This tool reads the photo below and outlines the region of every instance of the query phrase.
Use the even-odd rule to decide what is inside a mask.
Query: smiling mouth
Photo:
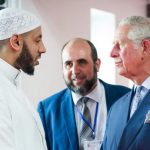
[[[37,58],[36,56],[35,62],[39,64],[39,60],[41,57],[42,56],[38,56]]]
[[[74,78],[73,81],[75,81],[75,82],[83,80],[83,78]]]
[[[39,65],[39,58],[34,61],[35,65]]]
[[[117,65],[118,67],[118,65],[122,64],[122,60],[120,58],[116,58],[118,59],[115,59],[115,65]]]
[[[84,78],[82,75],[82,77],[80,76],[81,77],[76,77],[72,78],[72,80],[75,84],[79,84],[83,82]]]

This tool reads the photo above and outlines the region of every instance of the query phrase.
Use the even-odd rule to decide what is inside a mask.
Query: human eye
[[[119,47],[121,48],[119,49],[124,49],[126,47],[127,43],[125,42],[120,42]]]
[[[42,36],[40,35],[37,37],[36,37],[35,41],[36,43],[40,43],[42,40]]]
[[[39,43],[43,40],[39,39],[36,39],[35,42],[37,43]]]
[[[71,61],[66,61],[64,66],[65,66],[66,69],[70,69],[72,66],[73,65]]]
[[[78,63],[81,65],[83,65],[87,64],[87,61],[84,59],[80,59]]]

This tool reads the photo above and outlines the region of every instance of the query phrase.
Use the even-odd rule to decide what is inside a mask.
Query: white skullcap
[[[20,34],[25,33],[34,29],[40,26],[41,26],[41,24],[38,18],[32,14],[26,11],[21,9],[11,8],[6,8],[1,10],[0,11],[0,40],[8,39],[9,38],[14,34]]]

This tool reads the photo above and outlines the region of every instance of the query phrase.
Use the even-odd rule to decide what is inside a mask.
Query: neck
[[[138,77],[131,80],[135,83],[135,84],[140,85],[150,76],[149,74],[146,75],[142,77],[139,77],[138,79]]]

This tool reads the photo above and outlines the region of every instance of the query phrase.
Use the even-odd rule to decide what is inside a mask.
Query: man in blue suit
[[[65,89],[54,95],[49,97],[43,101],[40,102],[38,108],[39,113],[42,120],[45,131],[47,144],[49,150],[78,150],[83,148],[83,141],[81,137],[80,130],[81,121],[82,122],[86,123],[92,132],[92,140],[97,140],[102,141],[104,135],[106,123],[107,112],[112,104],[119,98],[123,95],[129,91],[129,89],[125,87],[121,86],[113,85],[108,84],[101,80],[97,80],[97,73],[99,70],[100,64],[100,60],[97,56],[97,52],[95,47],[89,40],[78,38],[76,38],[71,40],[64,45],[62,49],[62,56],[63,74],[65,82],[68,88]],[[81,98],[86,96],[91,99],[86,104],[90,112],[91,120],[91,124],[86,120],[81,112],[83,105],[83,101],[80,101]]]
[[[150,20],[146,18],[138,16],[134,16],[123,19],[116,30],[114,44],[113,48],[111,52],[111,57],[113,57],[119,74],[126,77],[130,79],[134,82],[134,86],[132,90],[128,93],[122,97],[114,104],[110,110],[108,117],[106,131],[104,140],[103,145],[103,150],[150,150],[150,112],[149,114],[150,106],[150,90],[149,92],[150,86]]]

